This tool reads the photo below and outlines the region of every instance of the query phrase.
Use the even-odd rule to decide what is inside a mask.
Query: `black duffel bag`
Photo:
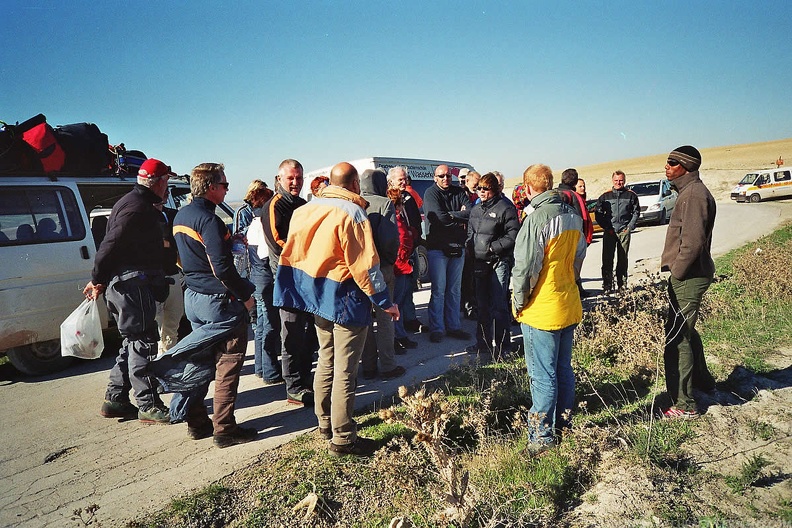
[[[76,175],[98,175],[109,172],[112,166],[112,158],[109,148],[108,138],[94,123],[76,123],[59,126],[54,129],[55,136],[66,154],[65,164],[60,172],[65,174]]]

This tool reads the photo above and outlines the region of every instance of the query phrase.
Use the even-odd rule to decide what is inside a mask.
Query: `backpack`
[[[21,134],[22,139],[35,150],[43,172],[48,173],[60,171],[63,167],[65,162],[65,153],[55,136],[53,129],[46,121],[46,117],[42,114],[38,115],[16,126],[16,133]]]
[[[564,202],[570,205],[582,216],[583,222],[583,233],[586,239],[587,244],[590,244],[593,238],[593,223],[587,210],[584,200],[577,192],[568,190],[558,190]]]

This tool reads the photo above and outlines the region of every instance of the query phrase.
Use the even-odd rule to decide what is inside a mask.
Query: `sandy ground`
[[[240,386],[237,419],[261,432],[256,442],[223,450],[212,447],[211,440],[189,441],[184,425],[148,426],[132,421],[101,419],[98,412],[113,357],[82,363],[58,375],[36,378],[21,377],[8,365],[0,366],[0,392],[4,405],[0,406],[0,526],[55,527],[75,524],[69,519],[74,509],[99,504],[98,517],[104,526],[116,526],[149,510],[162,508],[171,497],[205,486],[254,462],[258,454],[312,430],[316,423],[312,411],[286,404],[283,386],[264,387],[252,376],[252,342]],[[447,339],[437,345],[429,345],[427,334],[419,334],[419,348],[397,359],[408,371],[404,377],[395,381],[362,381],[358,389],[358,407],[389,402],[399,384],[417,385],[444,372],[450,364],[469,360],[461,351],[469,343]],[[756,204],[721,203],[715,238],[716,253],[721,253],[773,230],[781,222],[792,217],[792,201]],[[634,238],[632,272],[655,271],[665,227],[642,227]],[[599,289],[599,248],[595,242],[587,258],[583,273],[587,289]],[[792,139],[768,147],[765,154],[745,154],[745,159],[777,159],[781,145],[792,146]],[[782,395],[784,401],[769,400],[768,410],[791,409],[792,391],[785,389],[773,392]],[[426,288],[415,296],[420,316],[426,321],[425,306],[429,293]],[[732,168],[737,174],[769,163],[753,163],[744,169]],[[620,166],[630,175],[629,161],[609,166]],[[789,356],[782,357],[780,368],[789,368]],[[664,155],[648,161],[662,165]],[[473,331],[473,322],[465,321],[465,329]],[[748,406],[741,405],[728,408],[738,412]],[[717,158],[704,151],[705,160]],[[742,222],[749,211],[752,222]],[[742,147],[732,147],[731,151],[742,152]],[[710,181],[705,162],[705,181]]]

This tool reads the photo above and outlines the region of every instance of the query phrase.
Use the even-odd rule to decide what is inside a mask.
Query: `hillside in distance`
[[[787,166],[792,166],[792,137],[768,142],[754,143],[700,149],[703,162],[700,171],[704,182],[718,201],[729,200],[729,192],[745,174],[753,170],[776,167],[775,161],[781,156]],[[576,167],[581,177],[586,180],[588,198],[595,198],[610,188],[610,179],[613,171],[621,169],[626,175],[627,183],[665,177],[664,167],[668,151],[651,156],[613,161],[588,166]],[[566,167],[552,167],[558,184],[562,172]],[[507,187],[513,188],[521,179],[507,179]]]

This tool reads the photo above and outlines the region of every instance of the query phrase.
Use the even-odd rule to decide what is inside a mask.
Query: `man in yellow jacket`
[[[513,307],[516,319],[521,323],[528,373],[531,379],[531,391],[532,399],[530,440],[535,451],[556,445],[556,432],[569,425],[569,417],[574,401],[574,376],[571,365],[571,354],[574,329],[582,318],[582,307],[576,280],[582,266],[587,246],[582,230],[582,218],[573,208],[564,202],[558,192],[552,190],[553,176],[551,169],[545,165],[535,164],[524,170],[523,182],[531,203],[525,210],[527,214],[516,239],[515,250],[515,264],[512,275]]]

